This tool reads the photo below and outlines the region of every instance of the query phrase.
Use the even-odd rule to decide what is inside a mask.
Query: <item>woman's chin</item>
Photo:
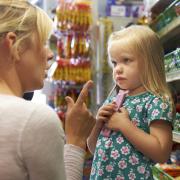
[[[44,85],[44,80],[40,82],[38,87],[36,88],[38,89],[42,89]]]
[[[35,84],[31,87],[27,89],[29,90],[26,91],[31,91],[38,90],[42,89],[44,85],[44,81],[42,81],[34,83]]]

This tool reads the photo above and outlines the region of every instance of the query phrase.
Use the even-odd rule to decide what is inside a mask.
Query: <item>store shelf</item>
[[[166,81],[168,82],[177,81],[175,80],[180,80],[180,70],[178,71],[177,71],[169,73],[166,74]]]
[[[180,30],[180,16],[174,19],[174,20],[161,30],[158,32],[159,38],[160,36],[161,41],[163,44],[169,40],[170,39],[174,37],[176,37],[177,38],[179,34]]]
[[[158,180],[158,178],[154,176],[153,175],[154,180]]]
[[[108,16],[107,18],[112,21],[113,25],[114,31],[118,31],[119,30],[123,27],[124,27],[128,24],[134,22],[138,21],[137,20],[137,18],[133,17],[124,17],[112,16]]]
[[[173,131],[173,141],[179,143],[180,143],[180,132],[177,132]]]
[[[157,15],[164,11],[165,8],[171,4],[174,0],[159,0],[151,7],[151,11],[152,13]]]
[[[161,169],[157,163],[156,165],[152,167],[153,175],[154,180],[172,180],[175,178],[173,178],[168,174]]]

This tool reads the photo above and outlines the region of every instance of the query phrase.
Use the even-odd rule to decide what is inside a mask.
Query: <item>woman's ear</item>
[[[19,57],[18,49],[13,47],[16,42],[17,36],[14,32],[8,32],[5,37],[5,39],[4,44],[6,48],[10,50],[13,57],[17,60],[21,59]]]
[[[8,32],[5,37],[5,42],[4,42],[6,47],[10,49],[11,49],[11,48],[14,44],[16,41],[16,34],[13,32]]]

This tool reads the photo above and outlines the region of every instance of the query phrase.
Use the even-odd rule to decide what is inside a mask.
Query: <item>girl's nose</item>
[[[121,74],[123,71],[123,67],[121,65],[117,65],[115,68],[115,72],[118,74]]]

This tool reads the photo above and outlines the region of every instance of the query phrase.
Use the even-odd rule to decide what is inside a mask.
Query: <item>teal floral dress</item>
[[[102,129],[97,142],[91,172],[90,180],[152,180],[153,178],[151,167],[154,165],[153,161],[145,156],[140,152],[119,132],[112,131],[110,135],[108,136],[105,135],[105,129]],[[130,118],[134,125],[138,127],[148,133],[150,132],[150,124],[152,121],[160,119],[172,123],[172,114],[170,104],[162,101],[162,99],[149,92],[146,92],[136,96],[127,96],[124,101],[123,106],[128,110]],[[115,97],[110,97],[112,98],[106,100],[105,104],[109,103],[113,101]]]

